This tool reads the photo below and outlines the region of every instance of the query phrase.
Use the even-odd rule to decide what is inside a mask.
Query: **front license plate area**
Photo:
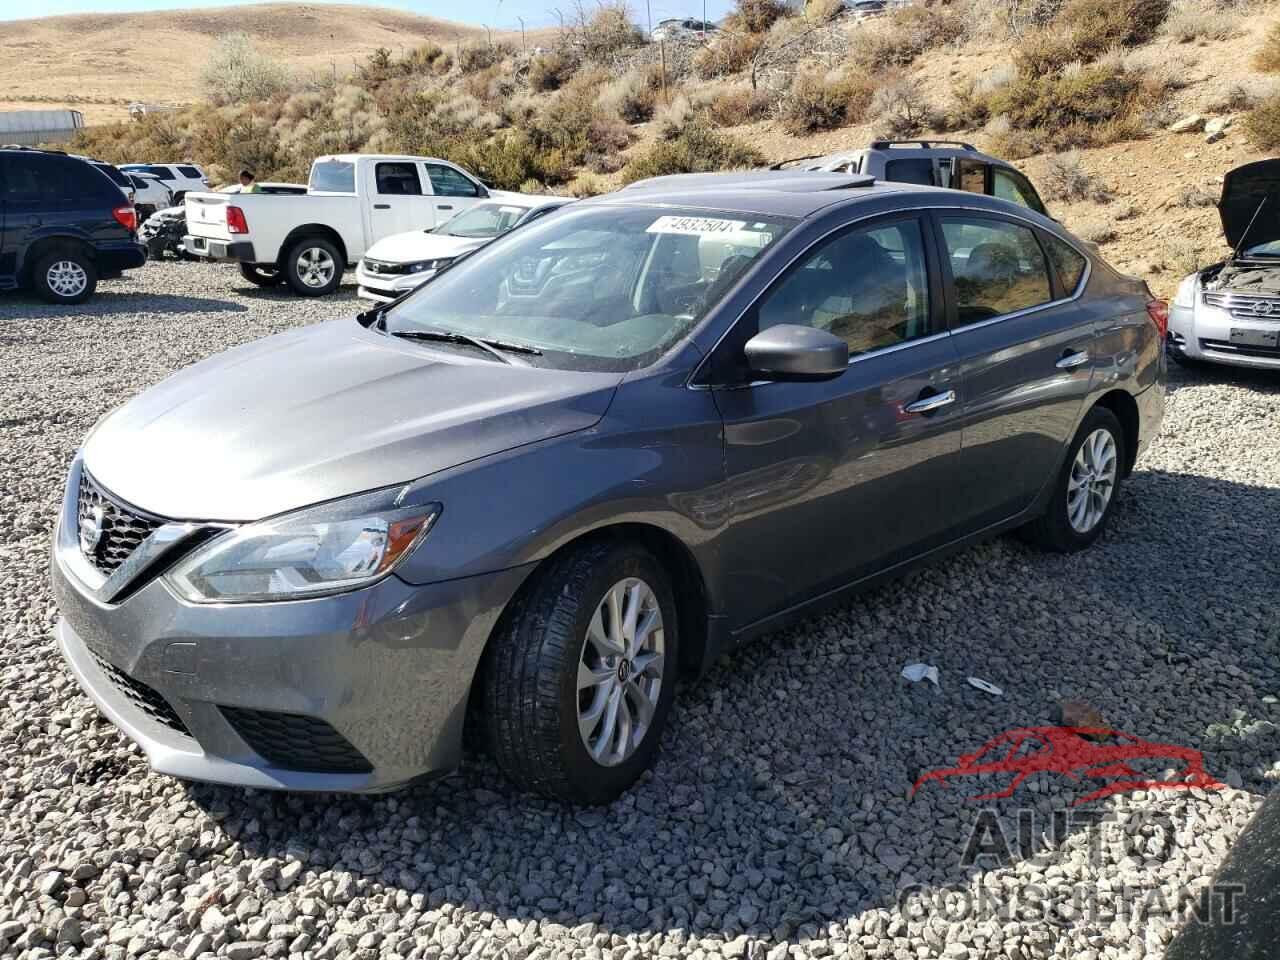
[[[1256,347],[1264,347],[1275,348],[1280,346],[1280,329],[1272,331],[1243,328],[1230,328],[1230,342],[1234,345]]]

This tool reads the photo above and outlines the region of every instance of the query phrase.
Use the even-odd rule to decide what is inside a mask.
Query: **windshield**
[[[311,170],[309,188],[310,192],[355,193],[355,172],[353,163],[338,160],[315,161]]]
[[[1280,240],[1276,240],[1249,246],[1243,250],[1241,255],[1247,257],[1280,257]]]
[[[443,234],[464,238],[488,238],[497,236],[508,231],[528,212],[529,208],[515,205],[495,203],[479,204],[447,221],[438,231]]]
[[[568,370],[626,371],[648,365],[687,334],[759,254],[786,232],[793,220],[745,214],[608,205],[565,212],[522,228],[462,261],[389,310],[385,327],[392,332],[423,330],[447,331],[523,344],[542,351],[528,362]]]

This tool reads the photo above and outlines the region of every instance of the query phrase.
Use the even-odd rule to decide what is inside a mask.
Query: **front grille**
[[[336,730],[323,720],[301,715],[223,706],[221,711],[236,731],[252,749],[274,765],[295,771],[338,773],[366,773],[373,769],[364,756]]]
[[[1199,342],[1202,350],[1233,354],[1257,358],[1280,360],[1280,347],[1269,347],[1233,344],[1227,341],[1201,338]]]
[[[185,736],[192,736],[185,724],[170,704],[155,690],[116,667],[95,653],[94,658],[99,667],[120,693],[124,695],[131,703],[152,719]]]
[[[1205,291],[1203,296],[1206,305],[1226,310],[1232,317],[1243,320],[1280,322],[1280,298],[1240,295],[1242,294]]]
[[[408,273],[408,263],[396,263],[365,258],[364,265],[367,272],[378,275],[398,275]]]
[[[77,517],[78,531],[84,529],[84,521],[91,521],[90,526],[102,530],[95,543],[89,544],[81,537],[81,548],[87,558],[99,571],[109,575],[117,569],[152,532],[165,523],[162,519],[142,514],[113,499],[91,478],[86,470],[82,470],[78,494]]]

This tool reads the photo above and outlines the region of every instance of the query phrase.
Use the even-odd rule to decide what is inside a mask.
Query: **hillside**
[[[126,119],[128,102],[187,103],[200,98],[199,72],[214,38],[230,32],[248,32],[262,50],[305,77],[321,73],[349,73],[354,64],[381,46],[398,52],[428,39],[444,44],[484,36],[482,29],[386,8],[343,5],[263,4],[246,6],[103,15],[72,15],[0,22],[0,110],[72,106],[83,111],[89,124]]]

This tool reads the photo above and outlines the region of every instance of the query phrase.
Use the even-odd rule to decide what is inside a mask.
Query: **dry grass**
[[[1280,94],[1274,94],[1262,100],[1248,113],[1244,124],[1249,141],[1260,150],[1273,151],[1280,149]]]
[[[1229,39],[1240,33],[1242,16],[1237,10],[1223,7],[1209,0],[1177,0],[1160,30],[1162,35],[1181,43],[1189,43],[1197,41],[1217,41]]]
[[[1270,73],[1280,73],[1280,23],[1273,25],[1268,32],[1262,44],[1255,53],[1253,63],[1258,70]]]
[[[1048,160],[1044,172],[1037,182],[1041,191],[1047,198],[1069,202],[1088,201],[1104,203],[1111,199],[1111,193],[1104,183],[1086,168],[1078,152],[1069,151],[1051,156]]]

